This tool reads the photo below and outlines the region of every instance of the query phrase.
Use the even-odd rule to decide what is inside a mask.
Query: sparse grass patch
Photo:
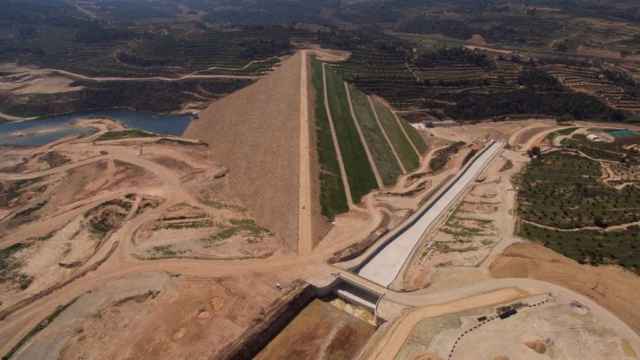
[[[16,254],[30,246],[29,244],[19,243],[4,249],[0,250],[0,284],[9,282],[15,285],[18,285],[21,290],[27,289],[33,280],[33,277],[21,272],[20,269],[24,263],[20,259],[16,258]]]
[[[208,246],[211,246],[224,241],[236,235],[241,234],[251,238],[260,238],[273,235],[270,231],[257,225],[253,219],[231,219],[229,225],[221,225],[218,232],[209,236],[208,238],[202,239]]]

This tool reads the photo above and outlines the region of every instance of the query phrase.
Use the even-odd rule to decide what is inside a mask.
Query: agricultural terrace
[[[393,185],[402,173],[400,166],[394,156],[390,145],[386,140],[372,110],[366,95],[351,85],[349,89],[355,113],[364,136],[383,181],[385,186]]]
[[[380,121],[388,136],[404,167],[408,171],[415,170],[419,165],[419,158],[408,139],[404,134],[399,124],[391,110],[380,101],[377,99],[372,99],[376,113],[378,114]]]
[[[519,186],[519,212],[522,220],[549,227],[561,229],[578,229],[588,227],[603,228],[632,223],[640,220],[640,188],[633,186],[625,186],[619,190],[604,184],[601,180],[602,170],[599,162],[578,155],[561,152],[553,152],[531,161],[521,176]]]
[[[339,64],[346,80],[368,94],[375,94],[387,100],[395,109],[412,111],[412,116],[416,121],[452,118],[456,120],[474,120],[515,115],[531,115],[568,116],[578,119],[608,119],[618,121],[633,117],[632,112],[640,109],[636,107],[640,92],[637,87],[613,74],[608,77],[605,68],[596,69],[608,80],[610,91],[604,92],[599,88],[585,90],[579,87],[563,86],[566,79],[554,71],[570,62],[563,58],[545,57],[528,64],[518,57],[490,56],[481,52],[460,47],[445,48],[421,47],[420,42],[407,38],[385,38],[384,44],[374,39],[367,41],[373,35],[341,33],[332,40],[324,39],[327,47],[348,48],[352,54],[348,61]],[[572,66],[584,66],[578,60]],[[617,100],[610,101],[614,92]]]
[[[354,120],[351,115],[343,78],[336,70],[330,67],[326,67],[327,87],[329,105],[338,139],[340,147],[341,155],[343,159],[354,203],[359,203],[364,195],[377,187],[375,176],[367,158],[365,149],[360,139]]]
[[[313,112],[315,116],[316,141],[316,145],[320,167],[320,172],[319,176],[320,184],[320,199],[322,214],[329,219],[333,219],[336,215],[348,211],[348,206],[343,181],[340,175],[340,170],[335,147],[333,143],[330,126],[325,107],[322,63],[315,57],[311,57],[311,71],[314,101],[314,105]]]

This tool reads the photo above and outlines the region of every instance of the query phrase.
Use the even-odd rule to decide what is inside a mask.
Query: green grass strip
[[[399,119],[411,141],[415,146],[418,151],[421,155],[424,155],[428,149],[428,148],[423,138],[413,126],[409,122],[405,120],[400,117]]]
[[[350,186],[354,203],[359,203],[364,195],[377,187],[376,179],[369,163],[365,150],[358,133],[353,119],[351,115],[343,78],[334,70],[327,66],[327,82],[330,108],[340,146],[341,152]]]
[[[314,96],[314,107],[316,138],[316,144],[320,169],[320,195],[321,211],[323,215],[330,220],[333,220],[337,214],[343,213],[348,211],[348,205],[335,149],[332,138],[329,121],[326,112],[324,98],[324,94],[322,70],[322,63],[312,56],[311,61],[311,73]]]
[[[364,136],[385,186],[393,185],[402,173],[400,166],[394,156],[391,148],[387,142],[377,122],[369,104],[367,96],[359,90],[353,86],[350,86],[351,96],[355,112]]]
[[[419,167],[419,159],[413,148],[399,126],[394,116],[391,112],[385,105],[374,99],[374,105],[379,118],[403,165],[408,172],[416,169]]]

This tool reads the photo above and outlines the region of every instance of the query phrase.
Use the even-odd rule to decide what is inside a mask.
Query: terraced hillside
[[[344,35],[339,42],[327,40],[327,45],[343,46],[351,50],[353,56],[339,66],[344,78],[369,95],[375,94],[385,99],[413,122],[449,120],[465,121],[501,117],[524,116],[567,116],[579,119],[615,120],[633,119],[640,109],[640,93],[637,81],[621,67],[590,62],[584,59],[554,56],[544,53],[528,56],[512,52],[487,51],[470,47],[436,47],[424,48],[421,40],[410,37],[388,38],[384,44],[375,40],[365,41],[367,34],[359,33],[355,35]]]

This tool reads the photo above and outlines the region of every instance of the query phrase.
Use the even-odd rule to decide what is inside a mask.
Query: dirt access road
[[[306,50],[302,50],[300,85],[300,156],[299,179],[299,225],[298,252],[303,255],[309,254],[313,248],[312,209],[313,198],[312,193],[311,137],[310,133],[311,129],[309,116],[308,95],[309,92],[308,55]]]

